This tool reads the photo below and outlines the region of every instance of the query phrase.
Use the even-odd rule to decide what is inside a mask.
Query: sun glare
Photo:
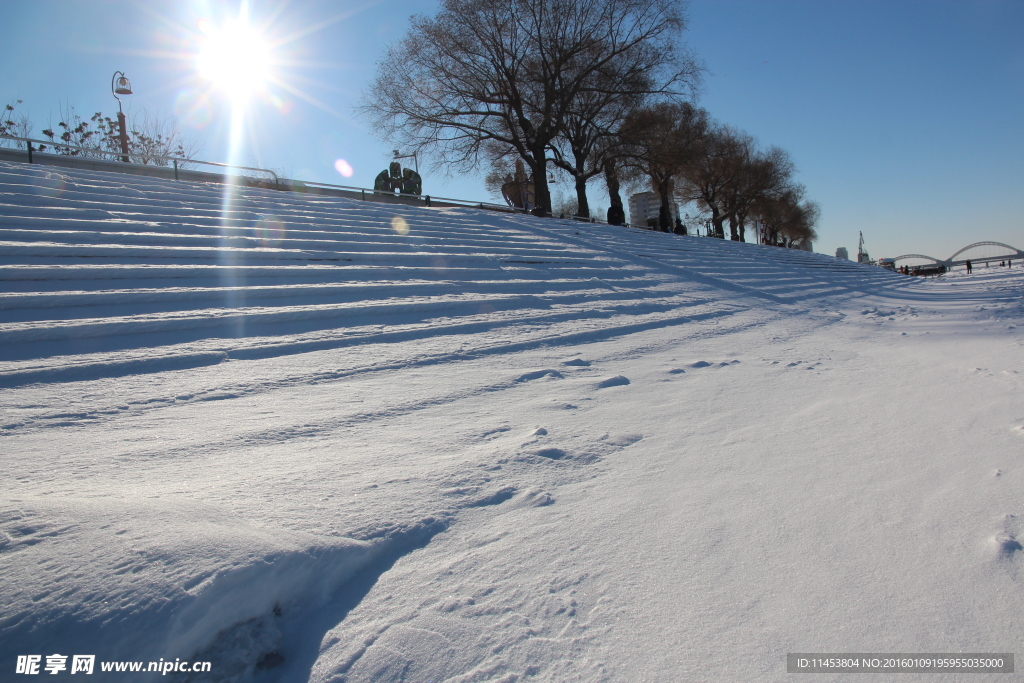
[[[271,55],[267,40],[250,26],[241,21],[216,28],[205,28],[206,39],[197,57],[197,67],[200,74],[228,92],[233,100],[245,99],[263,87],[270,77]]]

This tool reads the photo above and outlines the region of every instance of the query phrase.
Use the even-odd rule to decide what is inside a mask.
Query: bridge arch
[[[893,259],[893,261],[905,260],[913,258],[929,260],[937,264],[945,263],[941,260],[927,255],[919,254],[908,254],[904,255],[898,256]]]
[[[971,244],[959,250],[947,259],[946,262],[954,262],[958,256],[971,249],[982,246],[997,246],[1005,248],[1013,253],[990,257],[984,257],[984,259],[989,260],[1000,258],[1013,258],[1024,259],[1024,252],[1017,248],[1003,243],[991,241],[984,241]]]
[[[1008,251],[997,255],[978,256],[971,259],[977,261],[997,261],[1003,259],[1018,259],[1024,261],[1024,251],[1004,243],[992,241],[982,241],[973,243],[962,248],[946,259],[940,259],[927,255],[914,253],[901,255],[894,258],[893,262],[912,259],[920,259],[932,262],[937,265],[951,267],[964,264],[967,259],[957,258],[974,248],[985,246],[1000,247]]]

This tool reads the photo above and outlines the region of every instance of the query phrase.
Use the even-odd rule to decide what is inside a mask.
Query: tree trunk
[[[670,228],[672,223],[671,214],[670,191],[671,193],[671,178],[667,178],[663,181],[658,183],[658,190],[661,201],[658,222],[659,229],[663,232],[670,232]]]
[[[532,173],[536,205],[532,213],[539,216],[551,216],[551,204],[550,191],[547,180],[547,168],[546,148],[542,147],[539,151],[534,149],[530,163]]]
[[[723,225],[725,218],[725,216],[720,215],[717,206],[711,203],[710,208],[712,212],[712,223],[715,235],[713,236],[724,239],[724,229]]]
[[[620,194],[620,182],[614,160],[610,160],[606,162],[605,171],[605,177],[611,206],[622,208],[623,204]]]
[[[586,189],[587,180],[578,176],[575,179],[575,184],[578,202],[577,216],[588,219],[591,217],[590,212]]]
[[[605,177],[610,204],[609,213],[609,223],[614,224],[620,224],[625,222],[625,214],[622,201],[620,194],[620,182],[614,160],[607,160],[605,167]]]
[[[734,214],[730,214],[729,218],[730,230],[730,239],[733,241],[741,241],[739,236],[738,221]]]

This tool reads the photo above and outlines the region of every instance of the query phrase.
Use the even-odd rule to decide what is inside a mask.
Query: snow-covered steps
[[[254,189],[228,188],[98,172],[53,170],[0,162],[0,385],[19,384],[73,372],[87,376],[90,363],[109,373],[111,362],[131,372],[133,354],[156,345],[167,363],[187,364],[393,339],[490,331],[489,344],[535,343],[564,334],[574,321],[599,320],[610,330],[683,323],[696,317],[723,318],[748,307],[899,286],[900,278],[886,272],[817,255],[702,238],[686,238],[638,230],[465,209],[410,207]]]

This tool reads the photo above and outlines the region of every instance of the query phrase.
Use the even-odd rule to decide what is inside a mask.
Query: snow
[[[213,673],[168,677],[199,681],[774,681],[785,677],[786,652],[1012,652],[1022,638],[1024,390],[1024,270],[991,268],[924,281],[818,254],[468,209],[410,207],[238,188],[225,200],[220,187],[0,162],[0,596],[0,680],[12,678],[17,654],[95,654],[98,661],[207,660]]]

